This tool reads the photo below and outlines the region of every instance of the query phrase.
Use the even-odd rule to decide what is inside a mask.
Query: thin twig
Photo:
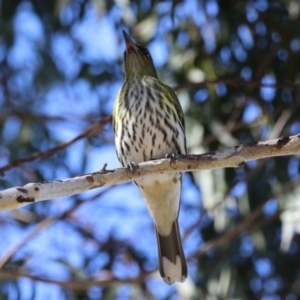
[[[18,242],[9,249],[5,254],[0,257],[0,269],[4,266],[7,261],[21,248],[30,240],[38,234],[43,230],[49,227],[58,221],[66,218],[70,216],[83,204],[89,203],[94,201],[98,199],[105,193],[111,190],[115,186],[110,186],[110,187],[93,196],[93,197],[88,200],[76,202],[74,206],[72,207],[67,211],[56,217],[50,217],[46,219],[39,223],[32,229]]]
[[[57,285],[63,288],[67,288],[76,291],[83,291],[95,286],[101,287],[106,286],[110,286],[113,284],[139,284],[144,282],[145,277],[149,275],[149,272],[145,272],[133,278],[122,279],[115,277],[113,273],[109,271],[106,271],[106,275],[107,279],[97,280],[90,278],[87,280],[71,280],[61,281],[53,279],[43,278],[40,276],[32,275],[25,271],[17,270],[12,271],[6,270],[0,270],[0,281],[9,280],[16,280],[20,278],[20,277],[24,277],[34,281],[36,281],[53,284]]]
[[[258,80],[255,80],[249,81],[242,78],[236,78],[234,79],[223,79],[207,80],[200,82],[194,83],[190,83],[182,84],[174,88],[172,88],[176,91],[184,89],[193,88],[203,87],[204,86],[214,84],[223,83],[230,86],[237,86],[244,85],[250,87],[263,87],[278,88],[295,89],[300,87],[300,81],[270,84],[264,83]]]
[[[104,125],[110,122],[111,122],[111,116],[107,116],[105,117],[99,121],[94,123],[87,129],[73,139],[60,145],[50,149],[36,153],[31,156],[13,161],[6,165],[0,168],[0,175],[3,175],[5,171],[7,171],[23,164],[47,157],[51,156],[63,150],[72,144],[83,138],[91,136],[97,133],[102,130]]]

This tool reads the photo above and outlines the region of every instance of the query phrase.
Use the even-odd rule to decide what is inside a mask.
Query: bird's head
[[[152,58],[148,49],[142,46],[135,44],[129,36],[124,30],[123,32],[124,36],[126,45],[126,49],[124,53],[125,66],[126,76],[130,77],[147,75],[150,76],[157,77],[156,70]]]

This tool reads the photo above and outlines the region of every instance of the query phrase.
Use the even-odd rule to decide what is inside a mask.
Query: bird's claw
[[[137,163],[133,162],[129,162],[127,165],[127,169],[131,171],[133,174],[139,167],[139,165]]]
[[[170,164],[171,162],[176,160],[176,156],[178,156],[174,153],[169,153],[165,155],[165,158],[169,159]]]

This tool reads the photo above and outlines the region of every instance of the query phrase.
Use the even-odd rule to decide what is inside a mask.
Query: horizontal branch
[[[69,196],[96,188],[135,180],[139,178],[159,173],[169,172],[184,172],[231,167],[235,168],[243,166],[245,162],[252,160],[287,155],[300,154],[300,132],[298,135],[260,142],[253,144],[243,144],[235,147],[203,154],[199,155],[181,155],[177,156],[173,159],[161,159],[140,163],[138,169],[132,172],[125,168],[121,168],[113,170],[107,170],[105,165],[100,171],[71,178],[66,179],[36,183],[30,183],[20,187],[9,188],[0,192],[0,210],[14,209],[39,201],[60,197]]]
[[[75,291],[84,291],[90,288],[95,286],[100,287],[110,286],[114,284],[133,284],[142,283],[149,272],[145,272],[138,276],[133,278],[123,279],[116,278],[113,274],[106,270],[107,279],[103,279],[99,280],[92,278],[87,279],[89,280],[75,280],[77,279],[61,281],[56,279],[44,278],[41,276],[31,275],[28,271],[16,270],[13,271],[9,270],[4,270],[0,269],[0,281],[16,280],[22,277],[29,279],[33,281],[41,282],[58,285],[63,288],[71,289]]]
[[[260,87],[277,88],[294,89],[298,89],[300,85],[300,81],[286,82],[270,84],[269,83],[265,83],[260,80],[246,80],[242,78],[235,78],[231,79],[220,79],[204,80],[200,82],[192,82],[184,84],[182,84],[178,86],[173,88],[176,91],[184,89],[202,87],[204,87],[208,85],[212,85],[221,83],[225,84],[229,86],[239,86],[244,85],[248,87]]]

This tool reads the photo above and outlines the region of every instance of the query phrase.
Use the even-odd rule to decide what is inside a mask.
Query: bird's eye
[[[143,49],[142,51],[145,56],[150,57],[150,51],[149,53],[148,49],[144,48]]]

